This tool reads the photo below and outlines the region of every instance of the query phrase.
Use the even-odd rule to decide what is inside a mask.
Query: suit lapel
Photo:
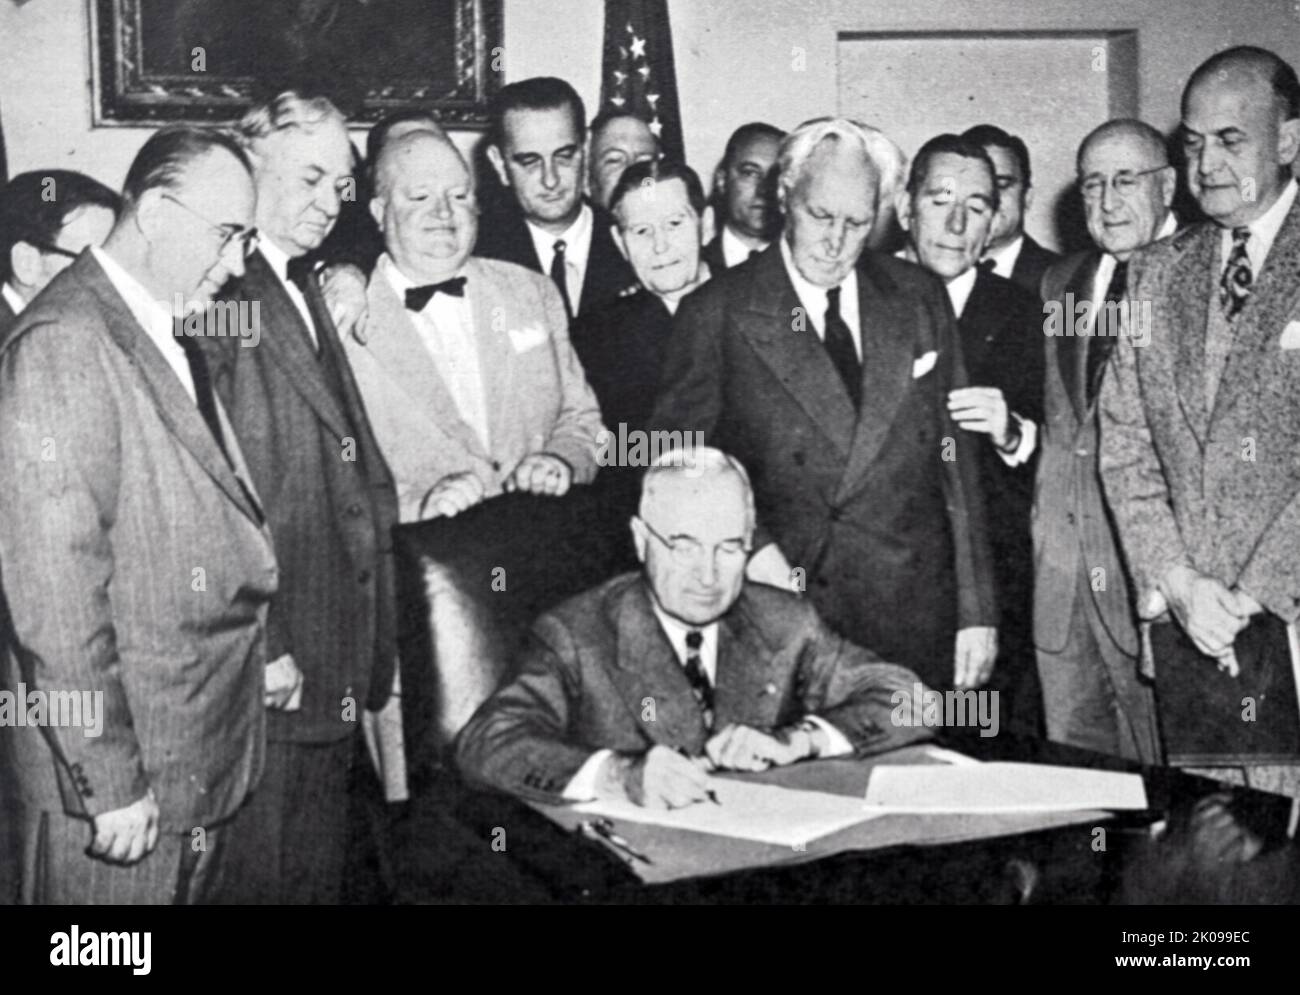
[[[406,401],[422,413],[423,418],[457,441],[464,449],[484,459],[489,458],[481,441],[464,419],[417,329],[412,318],[378,267],[372,277],[369,299],[372,312],[371,319],[379,331],[370,337],[366,347],[386,373],[406,395]],[[483,305],[475,304],[473,308],[476,323]],[[472,274],[466,291],[473,285]]]
[[[610,229],[612,222],[611,216],[598,206],[592,205],[593,225],[586,269],[579,299],[578,313],[587,313],[598,307],[627,287],[635,284],[637,280],[614,243]]]
[[[245,277],[241,283],[241,296],[248,300],[258,300],[269,312],[263,319],[263,328],[273,330],[268,334],[264,333],[259,345],[282,369],[289,381],[321,420],[340,440],[350,436],[352,431],[336,397],[326,381],[319,357],[312,346],[310,335],[297,308],[263,256],[258,252],[247,261]],[[320,334],[332,331],[332,327],[320,330]]]
[[[1169,262],[1173,271],[1163,308],[1157,303],[1155,325],[1162,314],[1166,317],[1163,328],[1152,330],[1153,340],[1166,342],[1173,353],[1174,380],[1180,407],[1200,446],[1204,447],[1208,423],[1205,401],[1205,340],[1209,306],[1217,306],[1214,277],[1218,254],[1219,228],[1207,222],[1196,236],[1189,239],[1182,254]]]
[[[653,611],[644,579],[626,589],[612,608],[616,616],[617,658],[609,673],[626,707],[631,711],[638,726],[654,741],[672,747],[688,743],[703,744],[706,734],[702,714],[677,656]],[[654,722],[643,719],[648,698],[654,703]]]
[[[1212,423],[1236,400],[1252,395],[1270,358],[1275,359],[1278,350],[1277,339],[1300,298],[1300,196],[1284,220],[1255,285],[1253,292],[1237,318],[1233,343],[1215,400]]]
[[[193,400],[186,391],[176,373],[139,324],[91,253],[87,253],[74,265],[79,267],[79,275],[101,302],[109,335],[128,358],[150,396],[162,422],[220,488],[260,530],[262,523]],[[230,427],[227,421],[224,426],[229,433]]]
[[[748,319],[737,324],[759,357],[769,368],[791,397],[837,449],[842,457],[849,454],[853,439],[855,415],[850,399],[808,315],[800,323],[794,320],[800,303],[781,256],[778,242],[774,242],[751,267],[749,292],[743,296]]]
[[[487,408],[489,432],[488,448],[502,452],[505,438],[517,416],[508,400],[516,368],[515,353],[509,331],[519,328],[525,319],[536,321],[536,315],[526,317],[513,303],[514,297],[509,288],[497,285],[488,268],[471,259],[466,271],[468,279],[467,287],[473,316],[475,345],[478,351],[481,384]]]
[[[841,480],[840,491],[844,492],[863,476],[880,451],[892,427],[896,412],[912,386],[912,366],[919,355],[913,355],[917,347],[912,334],[916,324],[915,313],[910,303],[899,301],[886,277],[869,266],[869,256],[865,254],[857,269],[860,323],[863,358],[862,404],[857,419],[848,462]],[[938,346],[932,343],[922,347],[922,353]]]
[[[1060,374],[1078,423],[1083,425],[1088,415],[1084,382],[1089,337],[1070,334],[1059,337],[1055,343]],[[1083,260],[1066,284],[1066,295],[1072,294],[1075,305],[1082,301],[1090,301],[1094,282],[1101,259],[1100,253],[1093,253]],[[1071,310],[1062,315],[1066,330],[1074,333],[1077,310]],[[1072,299],[1067,295],[1062,307]]]
[[[720,730],[730,723],[752,722],[758,712],[757,701],[771,692],[772,668],[775,658],[769,647],[763,642],[757,626],[749,616],[746,598],[742,595],[737,604],[719,621],[717,660],[715,676],[715,708],[714,731]]]

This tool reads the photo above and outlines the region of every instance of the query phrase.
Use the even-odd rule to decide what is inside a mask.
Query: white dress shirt
[[[176,321],[170,308],[153,298],[151,293],[100,247],[91,247],[92,254],[136,320],[176,374],[187,393],[197,403],[195,387],[185,352],[176,340],[174,333]]]
[[[490,447],[488,415],[473,314],[468,288],[462,297],[441,293],[434,294],[420,313],[409,312],[420,338],[439,372],[462,418],[474,431],[486,449]],[[400,300],[404,303],[406,290],[417,286],[397,266],[388,254],[384,253],[376,264]]]
[[[1098,303],[1104,300],[1118,262],[1115,256],[1107,252],[1103,252],[1091,286],[1090,300]],[[1158,241],[1173,234],[1177,228],[1177,220],[1172,211],[1167,214],[1164,222],[1153,240]],[[1093,334],[1099,310],[1097,306],[1091,310],[1089,317],[1088,334]]]
[[[997,275],[1007,279],[1011,279],[1019,255],[1024,243],[1024,233],[1002,248],[993,252],[987,253],[984,258],[994,260],[993,272]]]
[[[783,237],[780,241],[780,249],[786,269],[805,314],[816,335],[824,342],[825,338],[824,322],[828,303],[827,294],[828,288],[817,287],[806,280],[798,270],[787,242]],[[840,314],[850,331],[858,358],[861,363],[862,355],[857,275],[854,267],[840,285]]]
[[[974,287],[979,272],[977,268],[973,266],[960,275],[945,284],[956,317],[960,319]]]
[[[747,261],[752,251],[762,251],[767,248],[769,243],[764,242],[758,247],[752,247],[744,242],[728,227],[724,225],[721,236],[721,246],[723,258],[727,267],[731,268]]]
[[[319,349],[319,341],[307,301],[297,286],[288,279],[287,273],[290,257],[267,237],[258,242],[258,248],[277,277],[305,323],[314,347]]]
[[[692,627],[666,614],[651,597],[653,611],[672,647],[680,665],[684,668],[691,654],[686,642],[687,636],[692,632],[699,632],[702,638],[698,653],[702,667],[711,685],[717,686],[718,625],[716,621],[702,627]],[[563,798],[573,801],[585,801],[596,797],[596,784],[602,765],[615,751],[603,749],[593,753],[570,780],[562,794]],[[839,729],[817,716],[805,716],[827,734],[827,747],[819,753],[818,757],[832,757],[852,753],[852,745]]]
[[[566,231],[558,235],[552,235],[527,220],[526,223],[536,254],[544,273],[550,274],[556,241],[565,241],[566,290],[574,316],[578,314],[580,300],[590,253],[594,224],[594,215],[590,206],[584,202],[578,216]]]
[[[0,285],[0,294],[9,305],[15,315],[21,314],[25,307],[26,303],[16,290],[6,281],[3,285]]]
[[[1245,244],[1254,279],[1258,280],[1269,252],[1296,198],[1298,187],[1297,182],[1293,177],[1287,183],[1275,203],[1262,215],[1247,226],[1252,234]],[[1220,260],[1221,266],[1226,266],[1233,244],[1233,229],[1225,226],[1221,233],[1221,247]]]

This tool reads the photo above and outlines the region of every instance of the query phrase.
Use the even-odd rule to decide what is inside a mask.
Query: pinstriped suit
[[[231,299],[259,304],[261,339],[256,347],[244,347],[237,338],[207,339],[214,384],[228,409],[263,500],[282,570],[280,590],[271,606],[268,628],[268,659],[290,652],[304,676],[300,712],[272,711],[267,718],[271,765],[266,790],[255,796],[249,812],[237,826],[241,892],[229,897],[254,902],[333,901],[339,886],[347,802],[344,783],[363,707],[378,709],[388,699],[395,667],[395,583],[390,532],[398,517],[393,484],[317,286],[310,282],[306,296],[322,351],[318,354],[301,315],[262,254],[251,257]],[[289,804],[287,790],[308,786],[302,804]]]
[[[3,685],[103,692],[103,735],[90,738],[70,729],[0,728],[22,799],[26,898],[55,901],[171,901],[181,840],[196,827],[211,828],[232,816],[261,774],[264,746],[262,679],[266,606],[277,585],[277,568],[269,537],[181,382],[135,320],[96,260],[87,252],[62,274],[21,317],[0,354],[0,463],[8,471],[0,495],[0,559],[13,626]],[[89,827],[69,824],[135,803],[151,787],[158,801],[164,838],[157,851],[133,868],[118,868],[75,854],[89,843]],[[227,430],[230,455],[242,469],[239,446]]]
[[[1096,397],[1089,405],[1084,381],[1089,337],[1045,337],[1044,417],[1039,440],[1039,459],[1032,520],[1034,551],[1034,633],[1049,739],[1154,763],[1160,754],[1151,689],[1138,675],[1138,637],[1131,590],[1104,495],[1098,465],[1098,417]],[[1070,293],[1075,302],[1089,300],[1101,255],[1095,250],[1078,253],[1048,270],[1043,282],[1045,298],[1065,305]],[[1066,311],[1066,323],[1073,328],[1074,314]]]

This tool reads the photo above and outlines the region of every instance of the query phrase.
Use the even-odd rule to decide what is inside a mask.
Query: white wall
[[[1294,64],[1300,64],[1300,0],[972,0],[670,0],[686,147],[692,163],[706,174],[717,161],[730,131],[747,120],[764,119],[788,127],[808,117],[835,111],[838,93],[837,36],[839,32],[905,30],[1137,30],[1139,34],[1139,107],[1142,115],[1164,129],[1176,123],[1178,96],[1187,74],[1210,53],[1232,44],[1253,43],[1272,47]],[[11,172],[44,167],[77,168],[118,185],[147,131],[133,128],[92,128],[88,6],[83,0],[0,0],[0,103]],[[506,79],[553,73],[569,79],[593,108],[599,95],[603,5],[597,0],[504,0]],[[1081,137],[1096,121],[1070,121],[1061,124]],[[457,139],[468,147],[478,136],[464,132]]]

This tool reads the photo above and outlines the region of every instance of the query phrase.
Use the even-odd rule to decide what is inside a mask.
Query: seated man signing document
[[[889,664],[834,634],[800,596],[744,580],[756,517],[748,476],[739,461],[715,449],[699,448],[664,454],[647,472],[632,532],[643,573],[621,575],[539,617],[514,676],[478,709],[458,740],[458,765],[469,782],[544,802],[624,798],[645,806],[682,807],[709,797],[708,768],[756,771],[809,758],[882,752],[925,737],[926,729],[891,724],[891,698],[897,690],[911,694],[919,680],[911,671]]]

